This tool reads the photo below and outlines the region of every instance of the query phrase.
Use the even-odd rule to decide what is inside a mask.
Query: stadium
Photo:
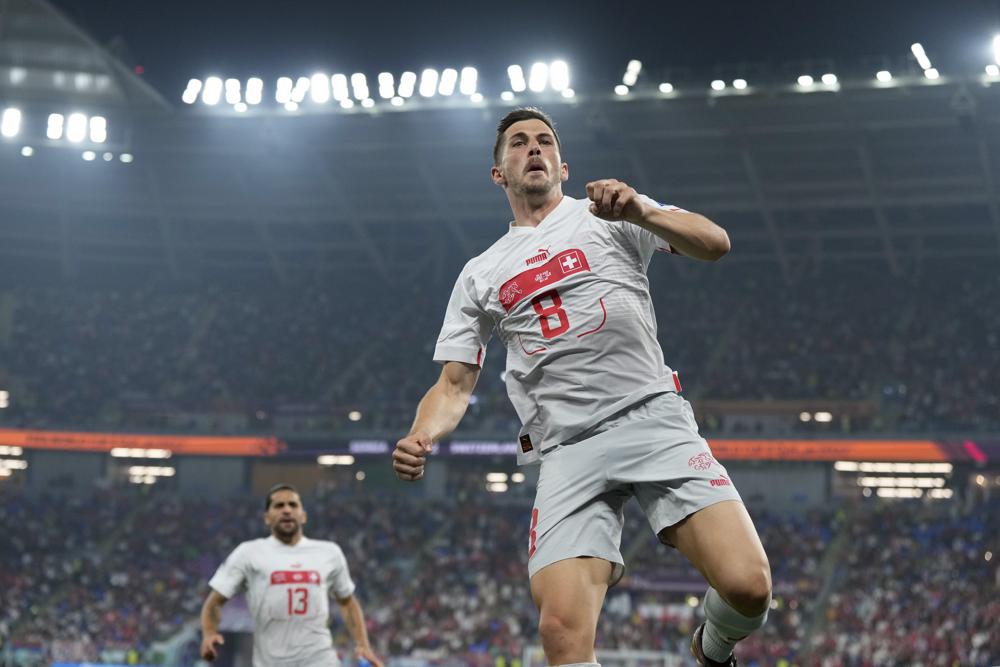
[[[256,76],[207,62],[153,82],[122,42],[100,38],[103,10],[41,0],[0,0],[0,597],[0,666],[132,665],[202,667],[202,607],[215,571],[243,540],[268,537],[260,506],[276,483],[294,485],[308,514],[307,536],[337,542],[350,566],[372,650],[389,667],[541,667],[547,664],[527,574],[538,466],[517,466],[522,422],[511,403],[503,343],[491,341],[459,429],[437,442],[419,483],[402,483],[393,470],[393,452],[438,373],[434,347],[457,275],[504,233],[512,212],[489,176],[499,118],[516,107],[538,106],[553,116],[570,174],[565,193],[583,198],[585,183],[611,177],[724,225],[733,250],[717,264],[662,254],[647,268],[659,342],[704,436],[742,496],[770,562],[772,586],[767,623],[734,649],[739,664],[762,667],[987,666],[1000,664],[1000,41],[1000,14],[967,12],[965,50],[936,34],[926,11],[920,35],[897,30],[875,58],[846,46],[838,58],[788,59],[780,48],[738,65],[618,52],[596,67],[548,47],[433,63],[410,41],[409,65],[320,65]],[[596,634],[596,656],[603,667],[692,666],[691,635],[704,621],[705,578],[680,553],[657,540],[636,502],[624,505],[624,578],[607,591]],[[254,665],[254,610],[241,594],[221,609],[219,667]],[[351,646],[356,629],[333,611],[330,632],[343,665],[362,665]]]

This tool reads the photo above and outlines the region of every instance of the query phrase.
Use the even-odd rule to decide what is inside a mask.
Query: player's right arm
[[[217,657],[217,645],[224,645],[224,638],[218,631],[221,618],[221,608],[229,600],[213,589],[206,598],[201,611],[202,640],[201,645],[201,657],[205,660],[211,662]]]
[[[400,480],[414,481],[422,478],[427,454],[431,452],[434,443],[450,434],[458,425],[465,413],[480,373],[480,367],[475,364],[447,360],[443,366],[439,379],[427,392],[418,407],[414,423],[408,435],[399,440],[393,454],[393,467]]]

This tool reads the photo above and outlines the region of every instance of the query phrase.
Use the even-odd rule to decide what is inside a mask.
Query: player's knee
[[[574,645],[580,641],[583,637],[582,627],[571,618],[569,614],[550,611],[543,611],[539,623],[539,631],[543,644],[547,647],[566,647]]]
[[[739,612],[746,616],[757,616],[767,610],[771,597],[771,579],[769,565],[765,562],[749,567],[743,568],[734,576],[728,577],[719,592],[728,603]]]

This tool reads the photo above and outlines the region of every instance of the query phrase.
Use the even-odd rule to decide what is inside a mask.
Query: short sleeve
[[[622,230],[625,236],[637,251],[644,266],[647,266],[653,254],[657,251],[676,253],[669,243],[651,232],[637,225],[622,221]],[[645,204],[665,210],[676,212],[688,212],[678,207],[660,203],[644,195],[639,195]]]
[[[334,561],[334,569],[331,575],[330,588],[337,600],[343,600],[351,596],[354,592],[356,587],[350,575],[348,564],[341,548],[337,545]]]
[[[438,337],[434,352],[434,361],[440,363],[455,361],[482,366],[486,347],[491,335],[493,326],[490,317],[479,304],[467,265],[463,270],[455,284],[448,304],[442,328]]]
[[[220,594],[228,599],[245,590],[247,580],[249,572],[249,550],[245,542],[237,547],[221,565],[209,582],[209,586]]]

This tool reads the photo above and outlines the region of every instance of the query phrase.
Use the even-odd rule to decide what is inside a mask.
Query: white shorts
[[[543,453],[529,537],[529,577],[548,565],[564,559],[588,556],[608,560],[614,566],[610,586],[616,584],[625,573],[620,547],[624,519],[623,508],[628,499],[635,495],[655,535],[699,510],[722,501],[742,500],[724,467],[714,459],[706,441],[699,434],[690,404],[676,392],[657,395],[605,420],[574,439]]]

